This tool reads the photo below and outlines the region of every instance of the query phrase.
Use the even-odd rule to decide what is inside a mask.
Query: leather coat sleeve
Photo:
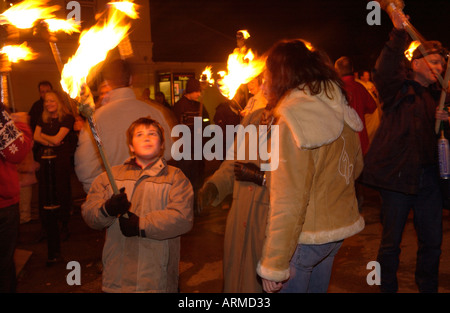
[[[274,281],[283,281],[289,278],[289,262],[296,248],[299,236],[305,220],[306,210],[309,200],[313,176],[314,162],[312,155],[308,150],[302,150],[297,147],[291,132],[283,119],[280,119],[279,126],[279,158],[280,160],[278,168],[270,173],[270,203],[269,220],[266,232],[266,238],[261,259],[258,268],[258,274],[262,277]]]

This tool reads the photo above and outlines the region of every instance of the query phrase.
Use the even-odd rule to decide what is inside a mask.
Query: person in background
[[[131,86],[131,81],[132,75],[131,68],[128,62],[120,59],[115,59],[106,64],[103,71],[103,76],[105,80],[112,89],[108,92],[109,98],[108,104],[101,107],[94,112],[94,116],[104,148],[104,152],[111,166],[123,164],[130,156],[130,152],[127,145],[126,131],[130,124],[140,117],[151,116],[151,118],[158,121],[167,135],[164,146],[164,155],[166,160],[171,160],[171,149],[172,143],[171,132],[171,128],[160,111],[149,105],[146,102],[138,100]],[[101,158],[89,127],[84,127],[80,133],[78,141],[78,146],[75,152],[75,172],[79,180],[83,185],[83,189],[87,194],[93,180],[104,171],[102,159]],[[88,96],[86,101],[94,101]]]
[[[171,106],[165,106],[164,103],[156,100],[154,100],[149,97],[148,99],[144,100],[145,102],[159,111],[164,117],[170,128],[171,129],[178,124],[178,121],[170,107]],[[161,92],[157,92],[156,95],[156,99],[160,99],[160,97],[158,97],[158,93],[160,93],[164,96]],[[168,164],[173,163],[173,159],[172,162],[168,162],[170,163]],[[164,100],[165,102],[165,98],[163,98]]]
[[[39,99],[34,102],[28,113],[29,117],[29,121],[32,133],[34,134],[36,126],[42,115],[44,107],[44,98],[46,93],[53,90],[52,84],[48,80],[43,80],[38,83]],[[41,144],[38,142],[34,141],[32,150],[33,152],[33,157],[36,162],[40,162],[39,158],[41,149],[42,149]],[[37,241],[39,242],[45,239],[47,235],[46,234],[45,229],[41,229],[41,233],[38,237]],[[43,203],[38,201],[38,208],[39,216],[42,224],[42,218],[41,214],[43,207]],[[37,173],[39,177],[39,169]]]
[[[33,185],[37,183],[37,178],[36,173],[39,168],[39,163],[35,161],[33,155],[32,151],[30,151],[25,158],[21,163],[17,165],[17,169],[19,173],[20,189],[20,201],[19,205],[20,211],[20,223],[22,224],[30,222],[32,218],[31,214],[31,210],[32,194]]]
[[[41,143],[41,150],[39,154],[40,165],[39,178],[39,202],[43,204],[41,215],[44,228],[47,233],[48,253],[47,266],[51,266],[55,263],[61,260],[60,239],[67,240],[70,234],[68,227],[72,206],[71,174],[73,143],[70,138],[70,133],[73,129],[75,118],[68,111],[61,94],[54,91],[50,91],[45,94],[44,103],[44,110],[41,117],[36,126],[34,137],[34,141]],[[60,231],[58,224],[61,220],[62,226]]]
[[[106,105],[109,101],[109,93],[112,89],[105,80],[100,85],[98,91],[99,89],[99,94],[96,100],[95,105],[95,110],[99,109],[102,106]]]
[[[313,48],[308,48],[304,41],[300,39],[280,41],[271,48],[267,56],[264,87],[268,100],[267,110],[271,110],[276,121],[272,128],[278,126],[279,136],[271,136],[271,140],[277,140],[280,161],[278,168],[268,172],[270,203],[266,233],[261,257],[257,267],[257,273],[262,278],[263,288],[267,292],[327,292],[335,255],[338,253],[344,239],[356,234],[364,228],[364,219],[359,213],[354,184],[363,167],[363,159],[357,131],[362,131],[363,124],[355,110],[348,105],[344,85],[324,54]]]
[[[373,74],[373,78],[383,104],[382,119],[365,159],[365,165],[361,181],[379,190],[382,200],[381,212],[382,234],[377,260],[380,264],[381,274],[380,291],[385,292],[398,292],[397,274],[403,233],[411,208],[414,213],[414,224],[418,239],[418,246],[415,279],[420,292],[438,292],[439,267],[442,241],[442,215],[443,201],[440,188],[437,146],[437,137],[435,126],[437,120],[448,120],[448,113],[436,110],[441,91],[437,86],[437,76],[443,72],[446,52],[438,41],[429,41],[422,43],[425,56],[420,48],[415,50],[408,70],[404,52],[408,47],[410,38],[403,25],[407,18],[400,12],[394,11],[389,14],[394,27],[390,35],[390,40],[386,43],[377,60]]]
[[[262,108],[265,108],[267,104],[267,101],[263,94],[262,86],[263,80],[263,74],[260,74],[255,78],[250,81],[247,85],[249,91],[253,96],[249,99],[247,104],[244,109],[240,113],[243,117],[248,114]]]
[[[343,56],[336,61],[334,66],[338,74],[344,83],[344,87],[346,91],[349,104],[358,114],[363,124],[363,130],[358,133],[363,154],[363,156],[367,153],[370,143],[366,127],[365,118],[366,114],[372,114],[377,108],[377,104],[370,94],[363,85],[355,81],[353,73],[353,63],[349,57]],[[362,186],[357,182],[355,185],[359,206],[361,210],[364,200],[364,194]]]
[[[213,175],[207,179],[199,192],[199,208],[203,211],[208,205],[217,206],[229,195],[233,195],[233,200],[226,221],[224,241],[223,270],[223,293],[259,293],[263,292],[261,280],[254,272],[262,252],[262,245],[264,241],[269,207],[269,195],[266,183],[266,174],[260,169],[262,161],[260,159],[252,160],[247,155],[245,160],[237,160],[238,149],[244,148],[248,152],[251,145],[250,140],[254,139],[247,136],[241,147],[237,147],[238,141],[234,141],[235,146],[234,159],[224,161]],[[271,126],[264,119],[266,112],[263,107],[247,114],[242,120],[241,124],[245,127],[249,125],[264,125]]]
[[[369,147],[369,140],[365,124],[365,115],[373,113],[377,107],[376,103],[364,86],[355,81],[353,74],[353,65],[351,59],[345,56],[344,56],[335,61],[335,69],[344,83],[344,88],[345,88],[350,106],[355,109],[363,123],[364,127],[362,131],[358,133],[360,140],[362,150],[364,155],[366,154]]]
[[[4,105],[0,102],[0,139],[0,176],[0,277],[0,293],[11,293],[16,292],[16,272],[14,260],[14,254],[18,238],[20,218],[19,207],[20,195],[19,174],[15,166],[24,160],[32,148],[32,135],[31,130],[28,124],[28,118],[26,113],[14,113],[10,115]]]
[[[28,113],[30,117],[30,126],[33,133],[34,133],[37,123],[41,117],[42,113],[44,109],[44,98],[46,93],[53,90],[52,84],[49,81],[45,80],[44,81],[40,81],[38,84],[38,89],[40,98],[35,102],[33,104]],[[36,153],[38,152],[38,145],[32,148],[35,154],[34,156],[36,160],[37,161],[36,157]]]
[[[190,231],[193,225],[193,191],[190,182],[179,169],[168,165],[163,157],[164,137],[163,128],[155,120],[145,117],[134,121],[127,131],[127,141],[133,155],[124,164],[112,167],[112,174],[120,190],[120,194],[113,194],[111,185],[106,173],[102,173],[94,181],[85,202],[82,206],[82,217],[91,228],[101,230],[106,228],[106,236],[103,253],[102,291],[110,293],[153,292],[178,292],[178,277],[180,254],[180,236]]]
[[[148,101],[151,100],[150,95],[151,93],[149,88],[144,88],[142,92],[140,100],[144,101]]]
[[[228,99],[224,102],[220,103],[216,108],[216,111],[214,117],[214,123],[220,127],[224,135],[227,133],[226,130],[227,124],[234,127],[241,123],[242,118],[241,114],[243,106],[245,105],[246,93],[246,89],[241,86],[241,87],[236,90],[236,93],[232,99]],[[223,139],[223,156],[222,161],[226,158],[227,149],[231,148],[227,146],[226,135]]]
[[[369,92],[376,102],[379,98],[379,95],[375,85],[371,80],[371,76],[369,71],[367,70],[364,70],[356,73],[358,73],[358,78],[354,81],[361,83]]]
[[[371,76],[369,70],[366,70],[358,72],[358,78],[354,81],[361,83],[371,95],[376,103],[377,109],[373,113],[365,115],[365,126],[369,141],[369,145],[373,140],[374,136],[379,126],[382,114],[382,105],[380,102],[379,94],[374,83],[371,80]]]
[[[204,177],[205,166],[202,152],[202,159],[198,160],[194,159],[194,135],[198,130],[194,129],[194,121],[196,117],[201,119],[202,134],[205,127],[210,124],[209,119],[209,115],[206,109],[204,109],[202,104],[198,101],[202,93],[202,89],[199,80],[191,77],[186,84],[186,88],[181,99],[174,104],[173,111],[175,117],[179,124],[183,124],[189,127],[191,137],[189,142],[191,149],[191,156],[190,160],[182,159],[177,162],[177,165],[189,179],[194,189],[194,204],[196,207],[197,201],[197,194],[203,183]]]
[[[169,109],[171,109],[171,107],[169,103],[167,101],[165,96],[163,92],[159,91],[155,93],[155,101],[163,105]]]

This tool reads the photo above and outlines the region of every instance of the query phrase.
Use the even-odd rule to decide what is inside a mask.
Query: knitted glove
[[[107,213],[111,216],[118,216],[123,214],[127,212],[131,205],[127,198],[127,194],[125,192],[125,187],[124,187],[120,189],[120,193],[116,195],[116,194],[112,195],[111,198],[106,201],[104,206]]]
[[[133,213],[131,212],[127,212],[128,217],[120,216],[119,218],[120,228],[123,235],[127,237],[139,236],[139,217]]]

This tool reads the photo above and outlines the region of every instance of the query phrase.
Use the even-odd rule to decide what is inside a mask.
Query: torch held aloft
[[[404,4],[403,1],[397,0],[379,0],[381,6],[390,16],[394,12],[398,13],[402,20],[402,24],[404,28],[408,33],[412,39],[412,40],[420,42],[418,48],[424,57],[427,53],[423,45],[425,41],[422,35],[415,29],[406,16],[403,11]],[[444,80],[440,74],[436,74],[437,79],[443,88],[446,88]],[[428,66],[430,64],[426,63]]]

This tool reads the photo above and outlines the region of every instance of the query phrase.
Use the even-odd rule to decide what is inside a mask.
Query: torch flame
[[[221,94],[232,100],[241,84],[246,84],[259,75],[263,71],[265,64],[265,60],[261,59],[256,59],[250,48],[245,55],[239,52],[239,49],[235,49],[233,53],[229,55],[227,63],[228,72],[220,71],[221,79],[218,83]]]
[[[7,10],[1,14],[2,21],[1,24],[9,23],[20,29],[26,29],[31,28],[36,21],[40,19],[51,19],[56,16],[52,12],[58,11],[60,7],[56,6],[44,7],[48,2],[50,0],[25,0]]]
[[[107,19],[99,22],[88,30],[81,33],[79,41],[79,47],[73,57],[71,57],[63,69],[61,77],[61,85],[64,91],[68,93],[71,98],[76,98],[83,85],[87,83],[87,78],[93,68],[106,59],[108,52],[116,47],[126,36],[131,25],[123,22],[126,15],[122,14],[117,10],[112,10]]]
[[[250,35],[247,30],[240,30],[239,29],[238,34],[239,32],[242,33],[243,37],[244,40],[248,40],[246,39],[250,38]]]
[[[315,50],[314,46],[309,42],[305,40],[302,39],[303,43],[304,43],[308,50],[313,51]]]
[[[136,10],[136,6],[134,3],[127,1],[122,1],[118,2],[110,2],[107,4],[122,12],[128,16],[133,19],[137,19],[138,18],[138,14]]]
[[[212,73],[211,68],[212,68],[211,66],[207,66],[202,73],[201,77],[201,81],[206,82],[207,82],[212,85],[214,84],[214,79],[212,77]]]
[[[65,20],[67,19],[45,19],[44,22],[46,22],[48,26],[48,30],[51,32],[55,32],[62,31],[70,35],[71,34],[75,32],[79,32],[80,30],[80,24],[76,21],[73,19]]]
[[[8,58],[11,63],[16,63],[20,61],[21,60],[31,60],[36,58],[37,57],[37,53],[35,53],[28,47],[26,42],[25,42],[20,45],[12,45],[4,46],[0,51],[0,53],[4,53]]]
[[[412,59],[414,51],[421,45],[420,41],[412,41],[410,45],[407,50],[404,51],[405,56],[410,62]]]

